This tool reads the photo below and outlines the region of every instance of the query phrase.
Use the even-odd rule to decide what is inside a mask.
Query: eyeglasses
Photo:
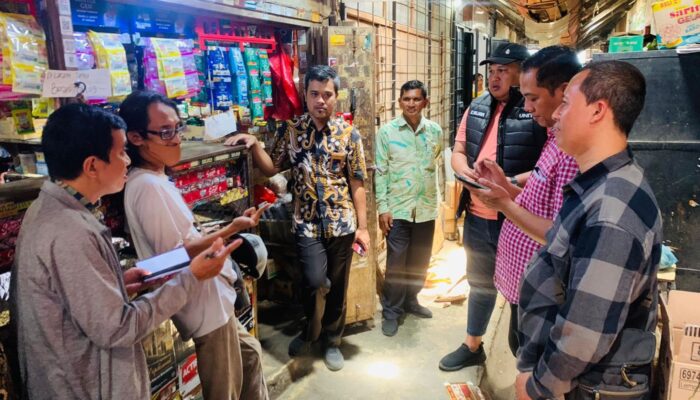
[[[177,136],[181,136],[187,129],[187,125],[183,123],[179,123],[175,128],[166,128],[159,131],[147,130],[142,131],[148,133],[159,136],[162,140],[167,141],[171,140]]]

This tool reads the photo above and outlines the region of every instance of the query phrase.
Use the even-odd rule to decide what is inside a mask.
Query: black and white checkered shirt
[[[623,328],[654,329],[656,322],[657,288],[657,274],[661,251],[661,218],[655,197],[644,176],[644,170],[633,161],[631,152],[626,150],[605,160],[577,177],[565,187],[563,207],[547,237],[547,244],[533,257],[523,279],[519,307],[520,350],[518,356],[518,369],[522,372],[531,371],[533,376],[527,383],[528,394],[534,399],[559,398],[576,387],[578,377],[606,355]]]

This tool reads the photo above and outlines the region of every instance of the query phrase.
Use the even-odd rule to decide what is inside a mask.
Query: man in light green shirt
[[[399,103],[403,114],[380,128],[377,137],[375,162],[377,169],[375,182],[380,228],[387,238],[387,263],[385,280],[381,298],[383,313],[382,331],[386,336],[394,336],[398,330],[398,319],[404,312],[411,313],[423,318],[432,318],[432,312],[417,302],[417,295],[423,286],[431,253],[435,221],[437,214],[436,160],[442,151],[443,135],[441,127],[436,123],[422,117],[422,110],[428,104],[427,93],[422,81],[413,80],[407,82],[401,87]]]

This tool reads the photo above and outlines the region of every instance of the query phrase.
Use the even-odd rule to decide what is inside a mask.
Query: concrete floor
[[[488,356],[486,368],[473,367],[454,372],[442,372],[437,368],[440,358],[457,347],[463,341],[466,321],[466,303],[447,306],[432,301],[435,297],[430,290],[424,290],[419,297],[421,303],[429,307],[435,316],[431,319],[421,319],[411,315],[405,318],[396,337],[385,337],[381,331],[381,315],[378,309],[374,321],[347,327],[341,348],[346,360],[344,369],[333,373],[323,365],[321,348],[316,344],[309,355],[292,359],[287,355],[287,345],[298,331],[301,309],[278,306],[264,301],[259,306],[261,342],[264,350],[263,362],[271,397],[278,400],[351,399],[448,399],[444,384],[448,382],[481,382],[486,395],[492,399],[513,400],[512,383],[515,377],[514,360],[508,348],[507,335],[509,310],[500,298],[484,340]],[[445,264],[464,265],[463,257],[459,261],[445,254],[455,254],[456,242],[446,242],[444,249],[436,256]]]

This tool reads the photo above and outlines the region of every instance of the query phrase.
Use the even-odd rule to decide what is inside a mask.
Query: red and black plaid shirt
[[[515,199],[516,203],[535,215],[552,220],[556,217],[563,203],[563,186],[572,180],[578,172],[578,168],[573,158],[564,153],[557,147],[555,138],[550,129],[541,155],[522,191]],[[496,287],[511,304],[517,304],[519,299],[519,291],[520,281],[527,265],[532,257],[541,245],[531,238],[510,221],[506,220],[503,225],[498,242],[494,281]]]

